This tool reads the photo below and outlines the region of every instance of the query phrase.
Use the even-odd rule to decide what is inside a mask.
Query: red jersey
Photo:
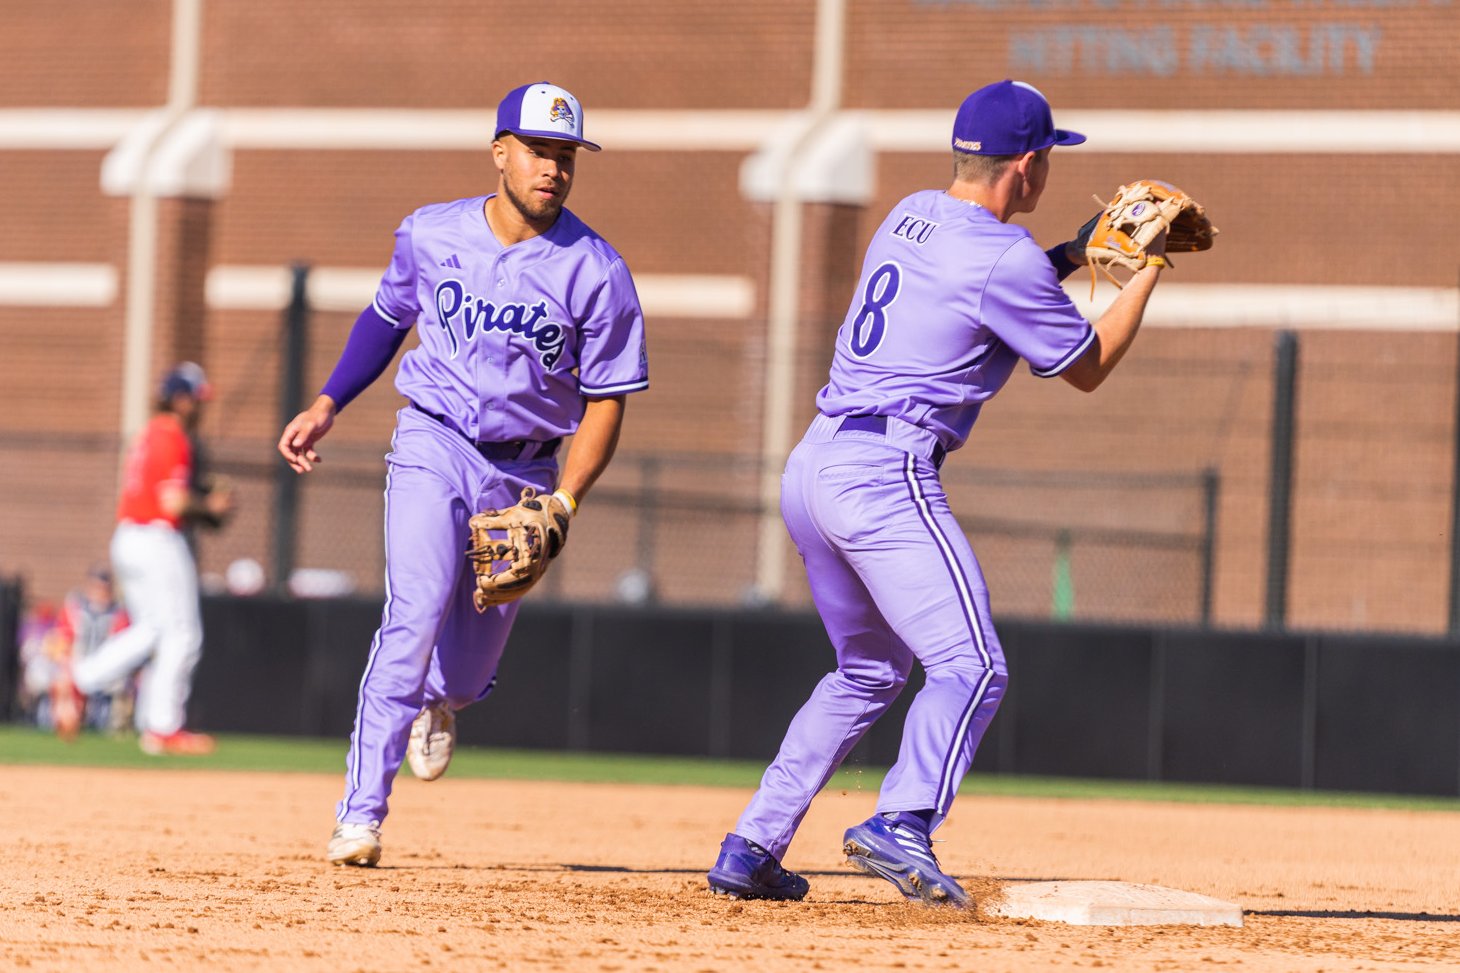
[[[160,501],[161,486],[170,483],[185,489],[190,479],[192,459],[189,441],[178,417],[171,413],[159,413],[151,419],[133,442],[127,456],[117,514],[118,520],[140,523],[163,521],[177,528],[181,518],[164,513]]]

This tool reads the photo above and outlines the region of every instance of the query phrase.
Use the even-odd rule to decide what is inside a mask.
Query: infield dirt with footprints
[[[907,905],[890,885],[855,872],[840,860],[840,832],[873,811],[874,794],[831,790],[817,800],[786,860],[812,882],[803,903],[737,902],[709,895],[703,874],[749,793],[738,789],[470,780],[398,781],[379,869],[332,868],[321,860],[341,782],[336,776],[4,767],[0,790],[0,967],[30,971],[177,969],[254,971],[531,970],[599,971],[918,970],[1036,971],[1049,969],[1307,971],[1460,969],[1460,812],[1237,806],[964,796],[940,834],[940,859],[985,903],[1010,881],[1102,878],[1165,885],[1238,902],[1246,911],[1244,928],[1073,927]]]

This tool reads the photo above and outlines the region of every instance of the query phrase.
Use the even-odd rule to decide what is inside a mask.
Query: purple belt
[[[495,461],[508,460],[528,460],[553,456],[561,445],[562,436],[547,441],[521,440],[498,442],[487,442],[474,440],[460,429],[447,417],[430,411],[410,400],[411,408],[432,419],[463,438],[484,458]]]
[[[837,432],[848,432],[855,431],[872,433],[885,436],[888,428],[888,420],[886,416],[874,415],[852,415],[842,419]],[[935,467],[940,469],[946,457],[946,448],[940,443],[934,445],[929,458]]]

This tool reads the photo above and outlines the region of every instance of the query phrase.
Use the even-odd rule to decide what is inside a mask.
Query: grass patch
[[[338,739],[221,735],[216,753],[201,757],[154,757],[141,753],[134,738],[86,734],[74,743],[64,743],[51,734],[28,727],[0,726],[0,764],[264,772],[343,773],[347,740]],[[461,747],[455,755],[449,773],[454,778],[504,779],[755,788],[765,768],[759,761]],[[1155,782],[1036,777],[977,773],[964,780],[961,794],[1079,800],[1093,799],[1255,805],[1342,807],[1460,812],[1460,798],[1331,792]],[[873,793],[880,787],[886,768],[844,765],[827,789]]]
[[[237,771],[314,772],[343,772],[347,742],[343,740],[241,736],[229,735],[220,736],[217,752],[206,756],[150,756],[140,751],[135,735],[111,736],[98,733],[84,733],[73,743],[64,742],[51,733],[27,727],[0,726],[0,763],[12,764],[121,768],[168,768]]]
[[[1460,813],[1460,797],[1440,797],[1353,792],[1321,791],[1190,783],[1041,777],[1014,775],[976,774],[964,779],[959,794],[974,794],[1080,800],[1108,799],[1153,802],[1387,809]]]
[[[348,740],[220,734],[217,752],[204,756],[151,756],[141,752],[134,737],[87,733],[69,744],[50,733],[28,727],[0,726],[0,764],[243,771],[335,773],[343,775]],[[449,770],[451,777],[747,787],[756,786],[765,768],[760,762],[655,756],[459,747]],[[834,784],[879,787],[884,770],[842,770]]]

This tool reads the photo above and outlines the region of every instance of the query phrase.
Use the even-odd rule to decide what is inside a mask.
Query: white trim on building
[[[1450,332],[1460,330],[1460,292],[1452,288],[1314,285],[1192,284],[1164,281],[1153,295],[1144,320],[1147,327],[1240,327]],[[112,265],[92,263],[0,262],[0,306],[104,308],[113,306],[119,294],[119,274]],[[634,277],[647,316],[668,319],[745,319],[755,312],[757,294],[753,279],[739,275],[639,274]],[[226,265],[210,269],[205,285],[207,305],[213,310],[283,310],[290,296],[291,274],[287,267]],[[319,267],[310,272],[309,287],[313,306],[319,310],[355,313],[371,302],[382,271],[374,268]],[[1087,278],[1078,273],[1066,281],[1066,290],[1084,315],[1095,316],[1104,311],[1118,291],[1102,280],[1092,302]]]
[[[1090,139],[1080,152],[1354,154],[1460,154],[1460,111],[1432,110],[1179,110],[1058,110],[1058,124],[1085,133]],[[471,150],[484,148],[491,141],[494,113],[485,110],[261,108],[204,109],[217,115],[225,145],[236,150]],[[800,112],[750,109],[685,110],[603,109],[590,112],[588,127],[591,137],[608,148],[629,151],[711,151],[750,152],[761,148],[770,134],[793,123]],[[0,109],[0,149],[110,149],[146,117],[147,110],[115,109]],[[917,152],[948,150],[951,108],[890,110],[844,109],[837,116],[865,127],[876,151]]]

